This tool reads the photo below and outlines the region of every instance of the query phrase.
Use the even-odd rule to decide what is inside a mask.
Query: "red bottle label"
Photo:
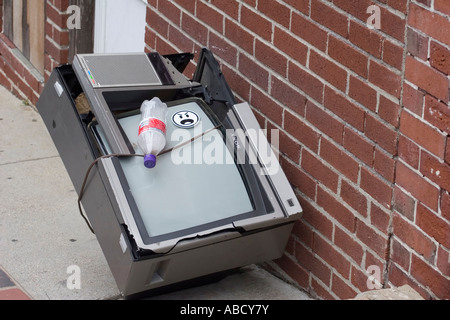
[[[166,134],[166,126],[164,122],[158,119],[152,118],[150,118],[142,121],[139,127],[139,135],[140,135],[145,132],[156,129],[157,130],[161,131],[165,136]]]

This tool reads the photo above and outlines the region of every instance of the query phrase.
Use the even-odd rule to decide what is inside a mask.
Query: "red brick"
[[[386,3],[391,7],[405,14],[407,13],[407,4],[408,0],[387,0]]]
[[[308,52],[308,47],[297,39],[290,33],[283,30],[275,26],[274,37],[273,42],[276,48],[282,51],[288,55],[293,59],[297,61],[303,65],[306,65],[307,56]]]
[[[384,8],[381,8],[381,30],[399,41],[404,42],[404,37],[405,33],[406,23],[405,19],[395,14]]]
[[[374,112],[376,111],[377,103],[377,92],[365,82],[360,80],[354,76],[350,76],[349,85],[349,96],[357,101],[370,110]]]
[[[350,277],[349,276],[350,270],[350,264],[348,260],[342,255],[330,244],[319,235],[315,234],[314,237],[314,244],[313,251],[321,257],[327,263],[332,267],[336,269],[337,272],[346,278]]]
[[[288,76],[287,75],[287,59],[276,50],[272,47],[265,44],[258,39],[256,39],[255,46],[255,57],[266,66],[270,68],[284,77]]]
[[[395,103],[381,95],[380,98],[379,108],[378,113],[381,118],[398,129],[400,117],[400,111],[401,109],[399,104]]]
[[[67,29],[67,19],[68,15],[64,13],[60,12],[59,12],[52,6],[48,3],[47,2],[46,9],[46,15],[47,19],[51,20],[53,23],[61,29]],[[68,8],[66,6],[66,9],[63,9],[64,11]]]
[[[318,79],[312,75],[302,69],[296,65],[290,62],[289,65],[289,73],[288,78],[290,81],[307,95],[316,100],[317,102],[322,103],[323,98],[324,84]]]
[[[309,273],[304,269],[297,263],[293,261],[288,257],[285,255],[279,259],[275,260],[274,262],[282,268],[285,273],[291,278],[299,285],[304,288],[308,288],[309,277]]]
[[[3,44],[12,49],[16,48],[16,47],[12,41],[3,33],[0,34],[0,39]]]
[[[376,253],[381,259],[387,259],[386,254],[388,250],[388,245],[387,236],[378,234],[373,228],[357,218],[356,225],[356,235],[358,238],[360,240]]]
[[[246,79],[237,74],[235,70],[229,68],[225,65],[222,65],[222,71],[224,74],[226,79],[230,86],[233,91],[244,99],[244,100],[249,101],[250,99],[250,90],[251,86]]]
[[[302,156],[302,160],[301,162],[302,168],[320,182],[332,190],[336,192],[338,184],[338,175],[322,163],[320,160],[304,149],[303,148]]]
[[[353,213],[343,205],[340,201],[336,200],[333,196],[323,189],[318,187],[317,198],[317,204],[327,211],[327,213],[335,219],[345,228],[349,231],[353,233],[355,230],[355,221],[356,219]]]
[[[372,55],[377,58],[381,58],[382,46],[382,37],[375,31],[368,28],[366,24],[361,24],[352,20],[350,22],[350,28],[349,39],[353,44]]]
[[[197,5],[196,14],[197,18],[205,22],[208,26],[221,33],[223,32],[224,22],[224,16],[213,7],[210,6],[200,1],[200,2],[196,1]],[[180,4],[185,2],[183,1],[179,1]]]
[[[254,36],[245,30],[238,24],[233,21],[226,19],[225,26],[225,37],[237,45],[241,49],[253,55]]]
[[[391,208],[392,194],[392,189],[390,185],[382,180],[374,174],[363,167],[361,170],[361,188],[364,190],[382,205],[387,208]]]
[[[367,272],[362,270],[358,267],[352,264],[351,269],[351,281],[352,285],[362,292],[364,292],[368,290],[367,285],[367,281],[369,276],[370,276]]]
[[[410,221],[414,221],[415,209],[416,202],[415,202],[414,198],[403,192],[400,188],[396,186],[394,189],[394,202],[393,209],[395,210],[410,220]]]
[[[158,11],[151,9],[147,6],[147,25],[158,33],[162,36],[164,37],[168,37],[169,33],[169,24],[166,19],[164,19]]]
[[[343,92],[345,92],[347,87],[347,72],[336,64],[325,57],[321,56],[313,50],[312,50],[310,54],[309,68],[315,73],[337,88]]]
[[[284,5],[274,0],[267,0],[263,1],[258,1],[258,10],[269,17],[272,20],[282,25],[286,28],[289,28],[290,20],[290,9]]]
[[[375,151],[374,159],[374,163],[373,167],[377,173],[378,173],[384,178],[390,182],[394,182],[395,174],[395,159],[394,161],[393,155],[389,155],[376,148]]]
[[[30,300],[32,299],[21,290],[16,288],[11,288],[13,289],[0,290],[0,301],[25,301]]]
[[[239,8],[240,4],[236,2],[227,0],[210,0],[211,4],[215,6],[222,11],[234,19],[237,20],[239,16]]]
[[[450,72],[450,50],[435,42],[436,41],[431,41],[430,50],[430,62],[431,66],[449,76]]]
[[[332,287],[333,293],[335,293],[339,298],[343,300],[352,299],[356,297],[357,296],[357,292],[351,287],[342,280],[342,279],[335,275],[333,275],[332,282]]]
[[[405,220],[398,214],[394,212],[393,217],[393,234],[419,254],[424,256],[425,259],[429,260],[433,258],[436,248],[436,247],[429,237],[422,232],[412,223]]]
[[[319,297],[324,300],[334,300],[336,299],[335,296],[330,293],[331,291],[329,287],[322,284],[322,282],[316,281],[313,277],[311,280],[311,289],[315,296]]]
[[[374,4],[369,0],[350,1],[346,0],[333,0],[333,4],[337,6],[343,10],[349,13],[353,16],[357,18],[365,23],[369,17],[367,13],[367,9],[370,5]]]
[[[237,66],[237,48],[233,45],[228,42],[222,37],[216,36],[212,31],[209,35],[209,45],[213,54],[217,57],[222,59],[228,63],[233,66]]]
[[[391,128],[385,125],[378,119],[369,114],[368,114],[366,118],[366,122],[365,131],[366,136],[376,143],[381,147],[392,155],[396,155],[397,151],[397,132]]]
[[[367,218],[367,210],[368,206],[367,205],[368,200],[358,189],[354,187],[349,183],[342,179],[340,195],[342,199],[361,215]]]
[[[342,144],[343,140],[343,131],[344,127],[343,123],[337,120],[331,116],[324,110],[320,108],[313,103],[308,101],[306,108],[306,119],[323,133],[327,135],[337,142],[337,143]]]
[[[192,14],[195,14],[196,4],[197,1],[195,0],[174,0],[177,4],[185,9]]]
[[[330,35],[328,46],[328,53],[333,59],[347,67],[362,77],[367,78],[368,74],[367,69],[368,61],[368,57],[364,54],[353,48],[346,43]]]
[[[259,110],[271,120],[280,126],[282,125],[283,109],[279,105],[279,104],[272,100],[272,98],[266,95],[258,89],[253,87],[252,90],[252,94],[250,102],[253,106]]]
[[[173,2],[167,1],[158,1],[158,11],[155,13],[161,15],[161,14],[166,18],[174,23],[176,24],[174,25],[180,26],[181,24],[181,10]]]
[[[47,39],[45,39],[45,52],[49,54],[58,64],[61,64],[68,63],[68,57],[69,53],[68,49],[64,49],[56,45],[52,42]]]
[[[443,43],[450,46],[450,40],[448,36],[450,33],[450,23],[448,19],[436,13],[431,12],[426,9],[412,3],[410,6],[408,17],[408,21],[411,26],[417,29]]]
[[[442,300],[449,299],[450,295],[450,280],[444,277],[428,264],[421,260],[420,258],[414,255],[412,256],[411,271],[411,275],[415,278],[437,296],[437,298]]]
[[[394,286],[398,286],[398,287],[402,286],[406,284],[409,285],[425,299],[428,300],[434,299],[431,297],[429,292],[425,291],[422,286],[419,286],[415,280],[413,280],[409,274],[407,274],[396,265],[396,264],[393,263],[389,265],[389,280]]]
[[[387,63],[398,70],[402,70],[404,48],[402,46],[398,46],[394,44],[394,43],[387,40],[385,40],[383,46],[383,61]]]
[[[359,265],[362,263],[364,251],[362,247],[358,242],[354,240],[354,234],[350,235],[340,228],[336,226],[335,228],[334,243],[336,245],[341,249]]]
[[[326,27],[346,38],[348,37],[348,17],[340,13],[333,8],[317,0],[311,0],[311,18],[316,21],[321,25]]]
[[[436,265],[441,272],[446,276],[450,276],[450,265],[449,260],[450,262],[450,256],[449,252],[444,249],[441,245],[438,249],[438,253],[437,258]]]
[[[192,37],[203,45],[207,45],[208,33],[209,33],[208,28],[204,26],[204,25],[197,20],[184,13],[182,13],[182,22],[181,27],[185,33],[186,33]]]
[[[365,163],[371,166],[373,165],[374,153],[375,148],[374,144],[365,139],[363,136],[346,127],[344,130],[344,148],[349,151]]]
[[[423,60],[424,61],[426,61],[428,57],[428,46],[429,38],[420,34],[412,29],[408,28],[407,33],[407,49],[408,53]]]
[[[440,158],[443,158],[445,153],[446,137],[437,130],[411,115],[403,110],[401,116],[400,128],[400,132],[415,142],[419,145],[422,146],[435,155]]]
[[[271,94],[274,99],[276,99],[289,108],[300,115],[304,117],[305,115],[306,104],[307,100],[305,96],[303,95],[297,90],[293,88],[284,81],[272,76],[271,79]]]
[[[184,52],[192,52],[193,50],[194,44],[190,37],[187,36],[187,34],[180,30],[171,26],[169,26],[169,36],[167,39],[172,43],[176,44],[177,48]],[[165,54],[163,52],[167,52],[168,51],[164,51],[160,53]]]
[[[409,139],[402,135],[399,136],[398,153],[400,159],[401,159],[412,167],[418,170],[419,162],[420,148],[413,142]]]
[[[346,122],[347,122],[358,130],[363,132],[366,113],[363,109],[349,101],[345,96],[339,94],[332,89],[326,86],[325,91],[324,106],[337,115]]]
[[[450,165],[442,162],[429,154],[428,152],[422,151],[421,154],[420,168],[420,172],[434,182],[444,189],[450,190]]]
[[[398,74],[392,71],[388,68],[372,60],[371,60],[370,64],[369,75],[369,81],[390,94],[397,98],[400,98],[401,92],[401,88],[402,82],[401,75]]]
[[[146,27],[145,34],[145,41],[147,53],[155,51],[156,41],[156,33],[151,30],[150,29],[147,25]]]
[[[439,129],[448,133],[450,133],[450,108],[445,104],[439,102],[435,99],[429,96],[425,96],[425,102],[424,119]]]
[[[436,97],[446,102],[448,101],[449,82],[445,75],[429,67],[410,56],[407,56],[406,61],[405,78],[410,81],[427,92]]]
[[[300,153],[300,145],[296,142],[291,139],[287,134],[280,130],[279,132],[280,134],[279,139],[280,137],[280,151],[296,163],[300,162],[299,161]]]
[[[239,54],[239,71],[244,75],[251,81],[260,86],[263,90],[268,91],[269,72],[262,67],[258,64],[252,59],[248,57],[244,54]]]
[[[299,241],[306,246],[310,248],[312,247],[313,239],[313,231],[309,225],[302,219],[298,221],[294,224],[294,225],[292,233],[296,238],[296,242]],[[299,201],[303,204],[304,200],[300,198]]]
[[[391,257],[392,261],[399,265],[401,267],[406,270],[410,270],[409,269],[411,258],[411,251],[406,248],[398,241],[396,237],[393,237],[392,240]]]
[[[241,15],[240,20],[241,24],[257,34],[262,38],[267,41],[271,41],[272,33],[272,25],[271,21],[252,11],[243,5],[241,8]]]
[[[403,89],[404,90],[403,97],[403,106],[407,108],[409,110],[417,115],[421,116],[422,114],[424,103],[424,93],[418,90],[417,90],[405,83],[404,82]]]
[[[435,187],[427,181],[420,175],[406,167],[403,163],[397,161],[396,178],[396,183],[412,194],[414,197],[434,210],[437,211],[438,207],[439,193],[439,189]]]
[[[155,48],[157,52],[163,55],[166,54],[173,53],[174,49],[173,45],[166,39],[168,38],[161,38],[159,35],[156,39],[156,46]]]
[[[328,217],[321,213],[318,209],[314,207],[308,202],[302,202],[302,206],[304,210],[303,219],[305,221],[312,226],[315,230],[314,235],[318,232],[323,236],[330,240],[331,240],[333,231],[333,224]]]
[[[280,160],[283,169],[290,183],[296,188],[311,199],[315,199],[316,189],[316,182],[305,173],[299,168],[288,161],[287,161],[282,158]]]
[[[307,15],[309,15],[310,4],[309,1],[288,0],[287,0],[284,1],[284,2],[290,5],[294,8]]]
[[[331,273],[329,268],[318,258],[314,255],[315,254],[300,244],[296,244],[295,249],[295,256],[297,260],[307,271],[311,272],[320,280],[325,283],[329,283],[331,277]]]
[[[441,210],[443,218],[444,218],[448,221],[450,221],[450,195],[448,191],[446,191],[442,190],[441,195]]]
[[[446,152],[444,156],[444,161],[449,164],[450,164],[450,136],[447,137],[446,148]]]
[[[301,120],[287,111],[285,111],[284,129],[288,132],[295,138],[297,139],[303,144],[317,153],[319,141],[319,134],[312,129],[308,126]]]
[[[317,26],[315,23],[311,22],[300,15],[294,12],[292,14],[291,31],[296,35],[308,42],[320,50],[324,52],[326,51],[327,37],[327,32]]]
[[[387,212],[373,203],[372,202],[371,207],[370,220],[372,225],[382,232],[386,235],[388,235],[389,231],[390,223],[390,219],[391,215],[390,212]]]
[[[417,208],[416,219],[417,226],[423,230],[426,234],[434,238],[438,242],[446,248],[450,248],[450,222],[446,221],[419,203]]]
[[[356,183],[358,178],[359,168],[359,163],[352,158],[343,151],[336,147],[331,143],[324,138],[321,139],[320,156],[330,164],[336,169],[342,173],[351,180]]]
[[[435,9],[445,14],[450,15],[450,3],[446,0],[435,0],[434,5]]]

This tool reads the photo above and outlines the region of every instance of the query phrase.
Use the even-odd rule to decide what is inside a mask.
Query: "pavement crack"
[[[51,156],[47,157],[43,157],[30,159],[21,160],[13,162],[0,163],[0,167],[5,166],[17,164],[27,163],[37,161],[41,161],[45,160],[56,159],[60,157],[58,156]]]

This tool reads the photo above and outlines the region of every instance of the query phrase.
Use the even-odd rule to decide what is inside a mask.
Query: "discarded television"
[[[97,238],[122,296],[128,296],[172,288],[252,264],[273,260],[282,256],[293,226],[302,214],[302,209],[292,188],[279,164],[276,154],[247,103],[237,103],[213,54],[206,48],[201,52],[193,79],[189,79],[182,74],[195,55],[187,53],[162,56],[158,53],[98,54],[77,54],[72,64],[62,65],[54,70],[38,102],[37,107],[56,146],[79,197],[80,210]],[[166,150],[158,156],[157,167],[148,170],[143,164],[137,142],[141,103],[159,97],[168,106]]]

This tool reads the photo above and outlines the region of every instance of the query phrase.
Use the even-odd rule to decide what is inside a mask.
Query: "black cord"
[[[83,213],[82,207],[81,206],[81,202],[84,195],[87,182],[91,171],[98,162],[104,159],[112,158],[115,157],[119,158],[130,157],[144,157],[143,155],[131,154],[112,154],[108,155],[102,156],[98,158],[91,164],[86,173],[80,192],[78,199],[78,205],[79,211],[89,228],[92,233],[95,234],[95,233],[87,218]]]

